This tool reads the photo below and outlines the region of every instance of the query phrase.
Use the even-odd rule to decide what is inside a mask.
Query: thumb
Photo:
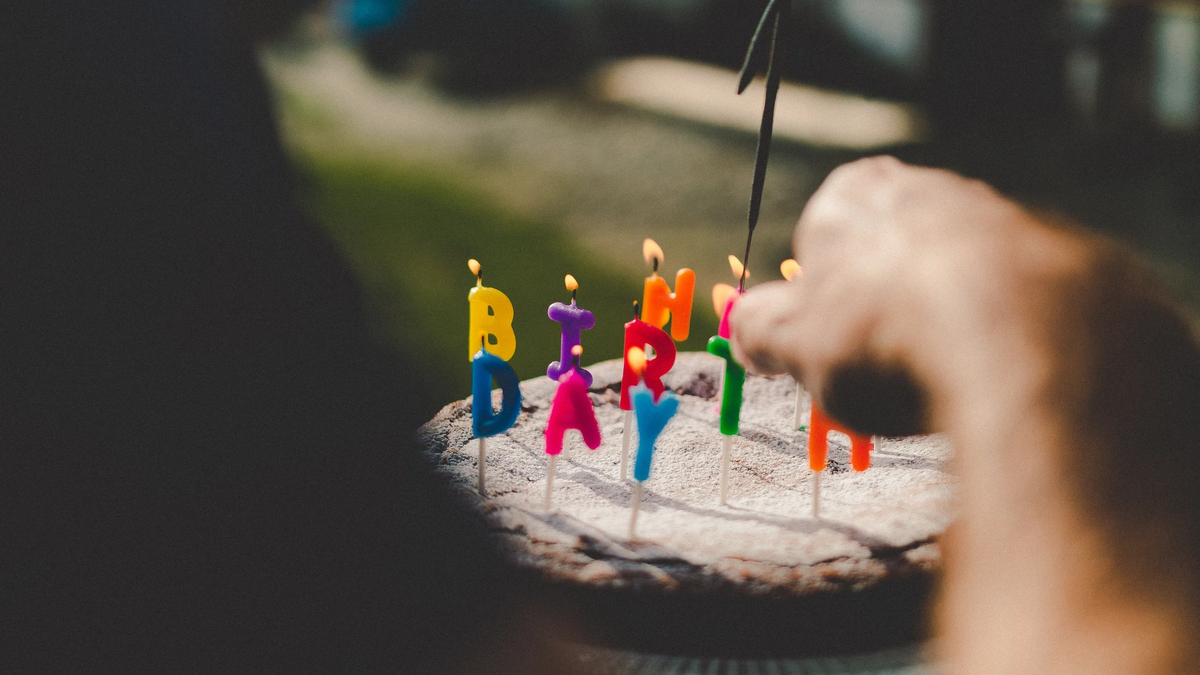
[[[776,281],[757,286],[742,297],[731,311],[732,347],[735,359],[751,371],[760,374],[775,374],[787,372],[797,376],[800,371],[800,349],[795,338],[799,299],[795,283],[784,281]]]

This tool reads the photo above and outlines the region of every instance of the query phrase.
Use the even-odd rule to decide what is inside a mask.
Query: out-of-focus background
[[[409,353],[420,354],[430,386],[425,414],[468,393],[467,325],[468,257],[482,261],[486,283],[507,293],[516,307],[517,354],[511,361],[522,378],[539,376],[558,355],[559,326],[546,317],[547,304],[568,298],[562,275],[572,273],[580,281],[579,303],[597,314],[597,327],[584,335],[584,364],[619,356],[624,324],[648,271],[641,258],[641,239],[652,236],[666,249],[665,274],[687,265],[699,275],[691,336],[680,348],[700,350],[717,325],[708,293],[715,282],[733,282],[725,257],[742,252],[763,84],[737,97],[735,73],[765,1],[692,0],[336,0],[303,20],[288,38],[262,51],[287,145],[304,175],[303,203],[344,248],[370,296],[380,333]],[[751,283],[778,278],[778,264],[790,255],[790,234],[807,198],[833,167],[857,157],[887,152],[911,162],[947,167],[984,180],[1036,207],[1056,210],[1133,244],[1149,257],[1182,300],[1196,307],[1200,290],[1200,3],[1075,0],[795,0],[781,63],[784,76],[761,218],[750,263]]]

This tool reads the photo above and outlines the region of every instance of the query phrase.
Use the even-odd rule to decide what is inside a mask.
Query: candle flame
[[[571,274],[567,274],[564,281],[566,289],[570,291],[576,291],[579,285],[576,279]]]
[[[664,260],[664,254],[662,249],[653,239],[646,238],[643,243],[643,254],[644,260],[647,265],[651,265],[656,261],[657,265],[661,265]]]
[[[583,347],[579,344],[575,344],[571,349],[571,354],[576,357],[582,356],[583,351]]]
[[[470,270],[474,275],[478,276],[480,272],[481,268],[481,264],[475,259],[469,259],[467,264]]]
[[[714,309],[718,317],[722,317],[724,312],[725,307],[729,299],[730,294],[734,292],[734,287],[723,283],[715,284],[712,291],[712,297]]]
[[[781,263],[780,267],[781,273],[786,280],[790,281],[802,274],[802,267],[793,259],[787,259]]]
[[[751,276],[749,271],[745,271],[745,268],[735,255],[730,254],[728,257],[729,263],[734,276],[740,280],[742,277],[744,271],[746,279]]]
[[[627,360],[632,371],[640,378],[646,368],[647,360],[644,350],[638,347],[632,347],[627,354]]]

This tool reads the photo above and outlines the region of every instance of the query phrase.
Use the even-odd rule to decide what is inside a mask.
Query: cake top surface
[[[732,444],[728,506],[718,505],[722,439],[718,430],[719,390],[724,361],[705,353],[681,353],[664,383],[683,398],[678,412],[660,435],[649,480],[645,484],[635,540],[628,538],[634,483],[620,481],[619,470],[625,412],[618,407],[622,363],[618,359],[589,366],[594,378],[590,396],[604,439],[598,450],[589,450],[572,430],[557,463],[552,509],[543,510],[548,461],[544,434],[556,383],[543,376],[522,382],[523,410],[515,427],[486,441],[487,498],[476,492],[478,443],[471,433],[470,398],[447,407],[421,431],[424,445],[449,483],[477,508],[519,563],[561,579],[586,583],[625,583],[641,579],[671,589],[697,575],[778,587],[782,581],[822,567],[822,578],[842,577],[851,584],[871,580],[900,565],[927,569],[938,565],[937,538],[953,518],[955,483],[946,469],[950,444],[940,435],[886,440],[872,454],[870,470],[857,473],[850,468],[849,439],[838,432],[830,435],[828,466],[821,478],[821,518],[812,518],[812,476],[807,463],[807,430],[792,430],[797,385],[789,376],[746,377],[740,429]],[[811,398],[801,394],[802,424],[807,424]]]

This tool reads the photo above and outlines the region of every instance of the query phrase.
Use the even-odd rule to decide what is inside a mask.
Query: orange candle
[[[808,449],[810,469],[815,472],[823,471],[826,467],[827,449],[827,436],[830,431],[837,431],[847,434],[851,440],[851,464],[855,471],[866,471],[870,465],[870,455],[873,448],[872,437],[851,431],[823,412],[814,400],[811,409],[811,414]]]
[[[642,306],[642,320],[661,329],[671,322],[670,335],[676,342],[688,339],[695,284],[695,272],[685,267],[676,273],[675,289],[673,293],[666,280],[658,275],[658,270],[664,258],[662,249],[651,239],[644,239],[643,253],[646,263],[654,265],[652,275],[646,278]]]

